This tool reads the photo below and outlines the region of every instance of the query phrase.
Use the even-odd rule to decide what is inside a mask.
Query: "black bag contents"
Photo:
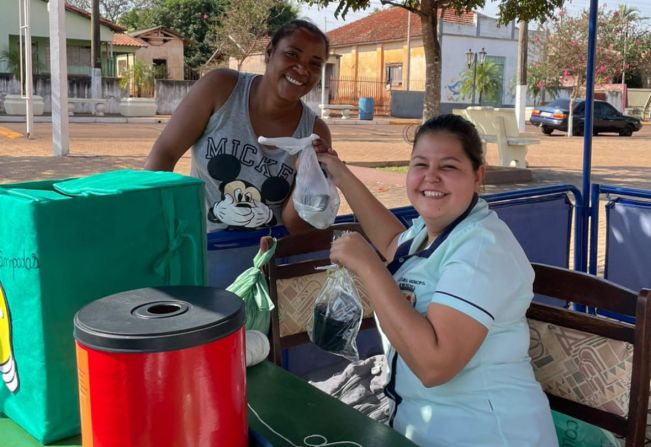
[[[322,349],[341,356],[353,361],[359,360],[359,356],[356,341],[363,315],[363,308],[352,276],[345,267],[335,266],[327,270],[327,279],[318,294],[314,304],[313,317],[308,333],[311,341]]]

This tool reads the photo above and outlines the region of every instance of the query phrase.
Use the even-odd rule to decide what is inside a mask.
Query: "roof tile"
[[[333,30],[327,33],[331,47],[337,47],[355,44],[363,44],[406,39],[407,33],[407,10],[400,7],[394,7],[373,13],[367,17]],[[474,25],[476,16],[474,12],[468,12],[457,15],[453,10],[445,10],[443,21],[450,23],[468,25]],[[415,14],[411,13],[411,28],[410,33],[411,37],[418,37],[422,36],[420,17]]]
[[[138,38],[130,36],[126,34],[118,33],[114,33],[112,40],[112,44],[116,46],[144,47],[148,46],[146,42]]]

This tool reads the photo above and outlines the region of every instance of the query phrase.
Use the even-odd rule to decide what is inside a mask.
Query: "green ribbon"
[[[176,285],[181,282],[182,267],[181,260],[181,250],[187,241],[190,249],[190,256],[187,258],[195,261],[196,257],[197,249],[196,243],[193,237],[187,232],[189,221],[174,219],[175,211],[173,195],[167,191],[162,190],[161,194],[163,205],[163,212],[167,226],[167,245],[165,250],[156,261],[154,265],[154,270],[159,276],[164,277],[168,284]],[[194,282],[198,283],[196,263],[190,270],[195,275]]]

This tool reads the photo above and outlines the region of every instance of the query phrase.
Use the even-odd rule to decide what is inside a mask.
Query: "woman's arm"
[[[331,259],[353,271],[366,286],[369,298],[382,328],[392,345],[414,374],[420,379],[424,386],[430,387],[446,383],[461,371],[480,347],[488,332],[485,326],[461,312],[446,306],[434,303],[429,306],[426,316],[419,314],[400,290],[394,279],[372,248],[361,235],[356,233],[334,240],[331,251]]]
[[[393,259],[397,245],[398,237],[405,229],[398,219],[385,207],[347,167],[342,161],[332,154],[321,154],[317,157],[326,167],[334,182],[341,190],[367,236],[377,250],[388,260]]]
[[[290,234],[296,234],[308,231],[311,227],[308,223],[301,219],[294,207],[292,194],[290,194],[283,207],[282,214],[283,223]],[[320,137],[320,140],[315,148],[317,153],[331,151],[331,134],[328,127],[322,119],[316,118],[313,131]]]
[[[144,168],[150,170],[173,171],[176,164],[183,155],[202,135],[209,120],[214,111],[220,108],[229,97],[237,81],[237,72],[224,69],[218,69],[210,72],[197,81],[176,109],[168,123],[154,144],[151,151],[146,160]]]

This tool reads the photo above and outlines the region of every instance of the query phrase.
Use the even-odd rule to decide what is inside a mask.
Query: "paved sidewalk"
[[[24,130],[24,123],[0,122],[0,183],[10,183],[40,179],[75,177],[113,169],[140,169],[153,143],[164,127],[167,117],[161,117],[155,121],[151,119],[130,123],[70,123],[70,155],[63,157],[53,157],[51,142],[51,124],[44,122],[35,122],[32,139],[28,140],[19,136]],[[410,158],[411,145],[406,139],[413,134],[416,126],[413,121],[403,120],[391,125],[384,119],[383,124],[363,125],[339,120],[330,123],[334,147],[343,159],[352,164],[382,164],[406,162]],[[632,137],[602,136],[593,138],[592,181],[651,190],[651,126],[647,125]],[[532,182],[497,185],[486,185],[484,189],[486,193],[562,183],[569,183],[581,188],[583,141],[580,137],[568,138],[562,135],[544,136],[536,128],[529,126],[527,130],[541,140],[541,144],[531,146],[527,157],[533,177]],[[404,175],[370,168],[353,166],[355,172],[387,207],[408,205],[404,189]],[[190,157],[187,153],[177,165],[176,172],[189,174]],[[497,150],[495,144],[488,144],[487,160],[490,166],[497,164]],[[341,212],[350,212],[344,203]]]

